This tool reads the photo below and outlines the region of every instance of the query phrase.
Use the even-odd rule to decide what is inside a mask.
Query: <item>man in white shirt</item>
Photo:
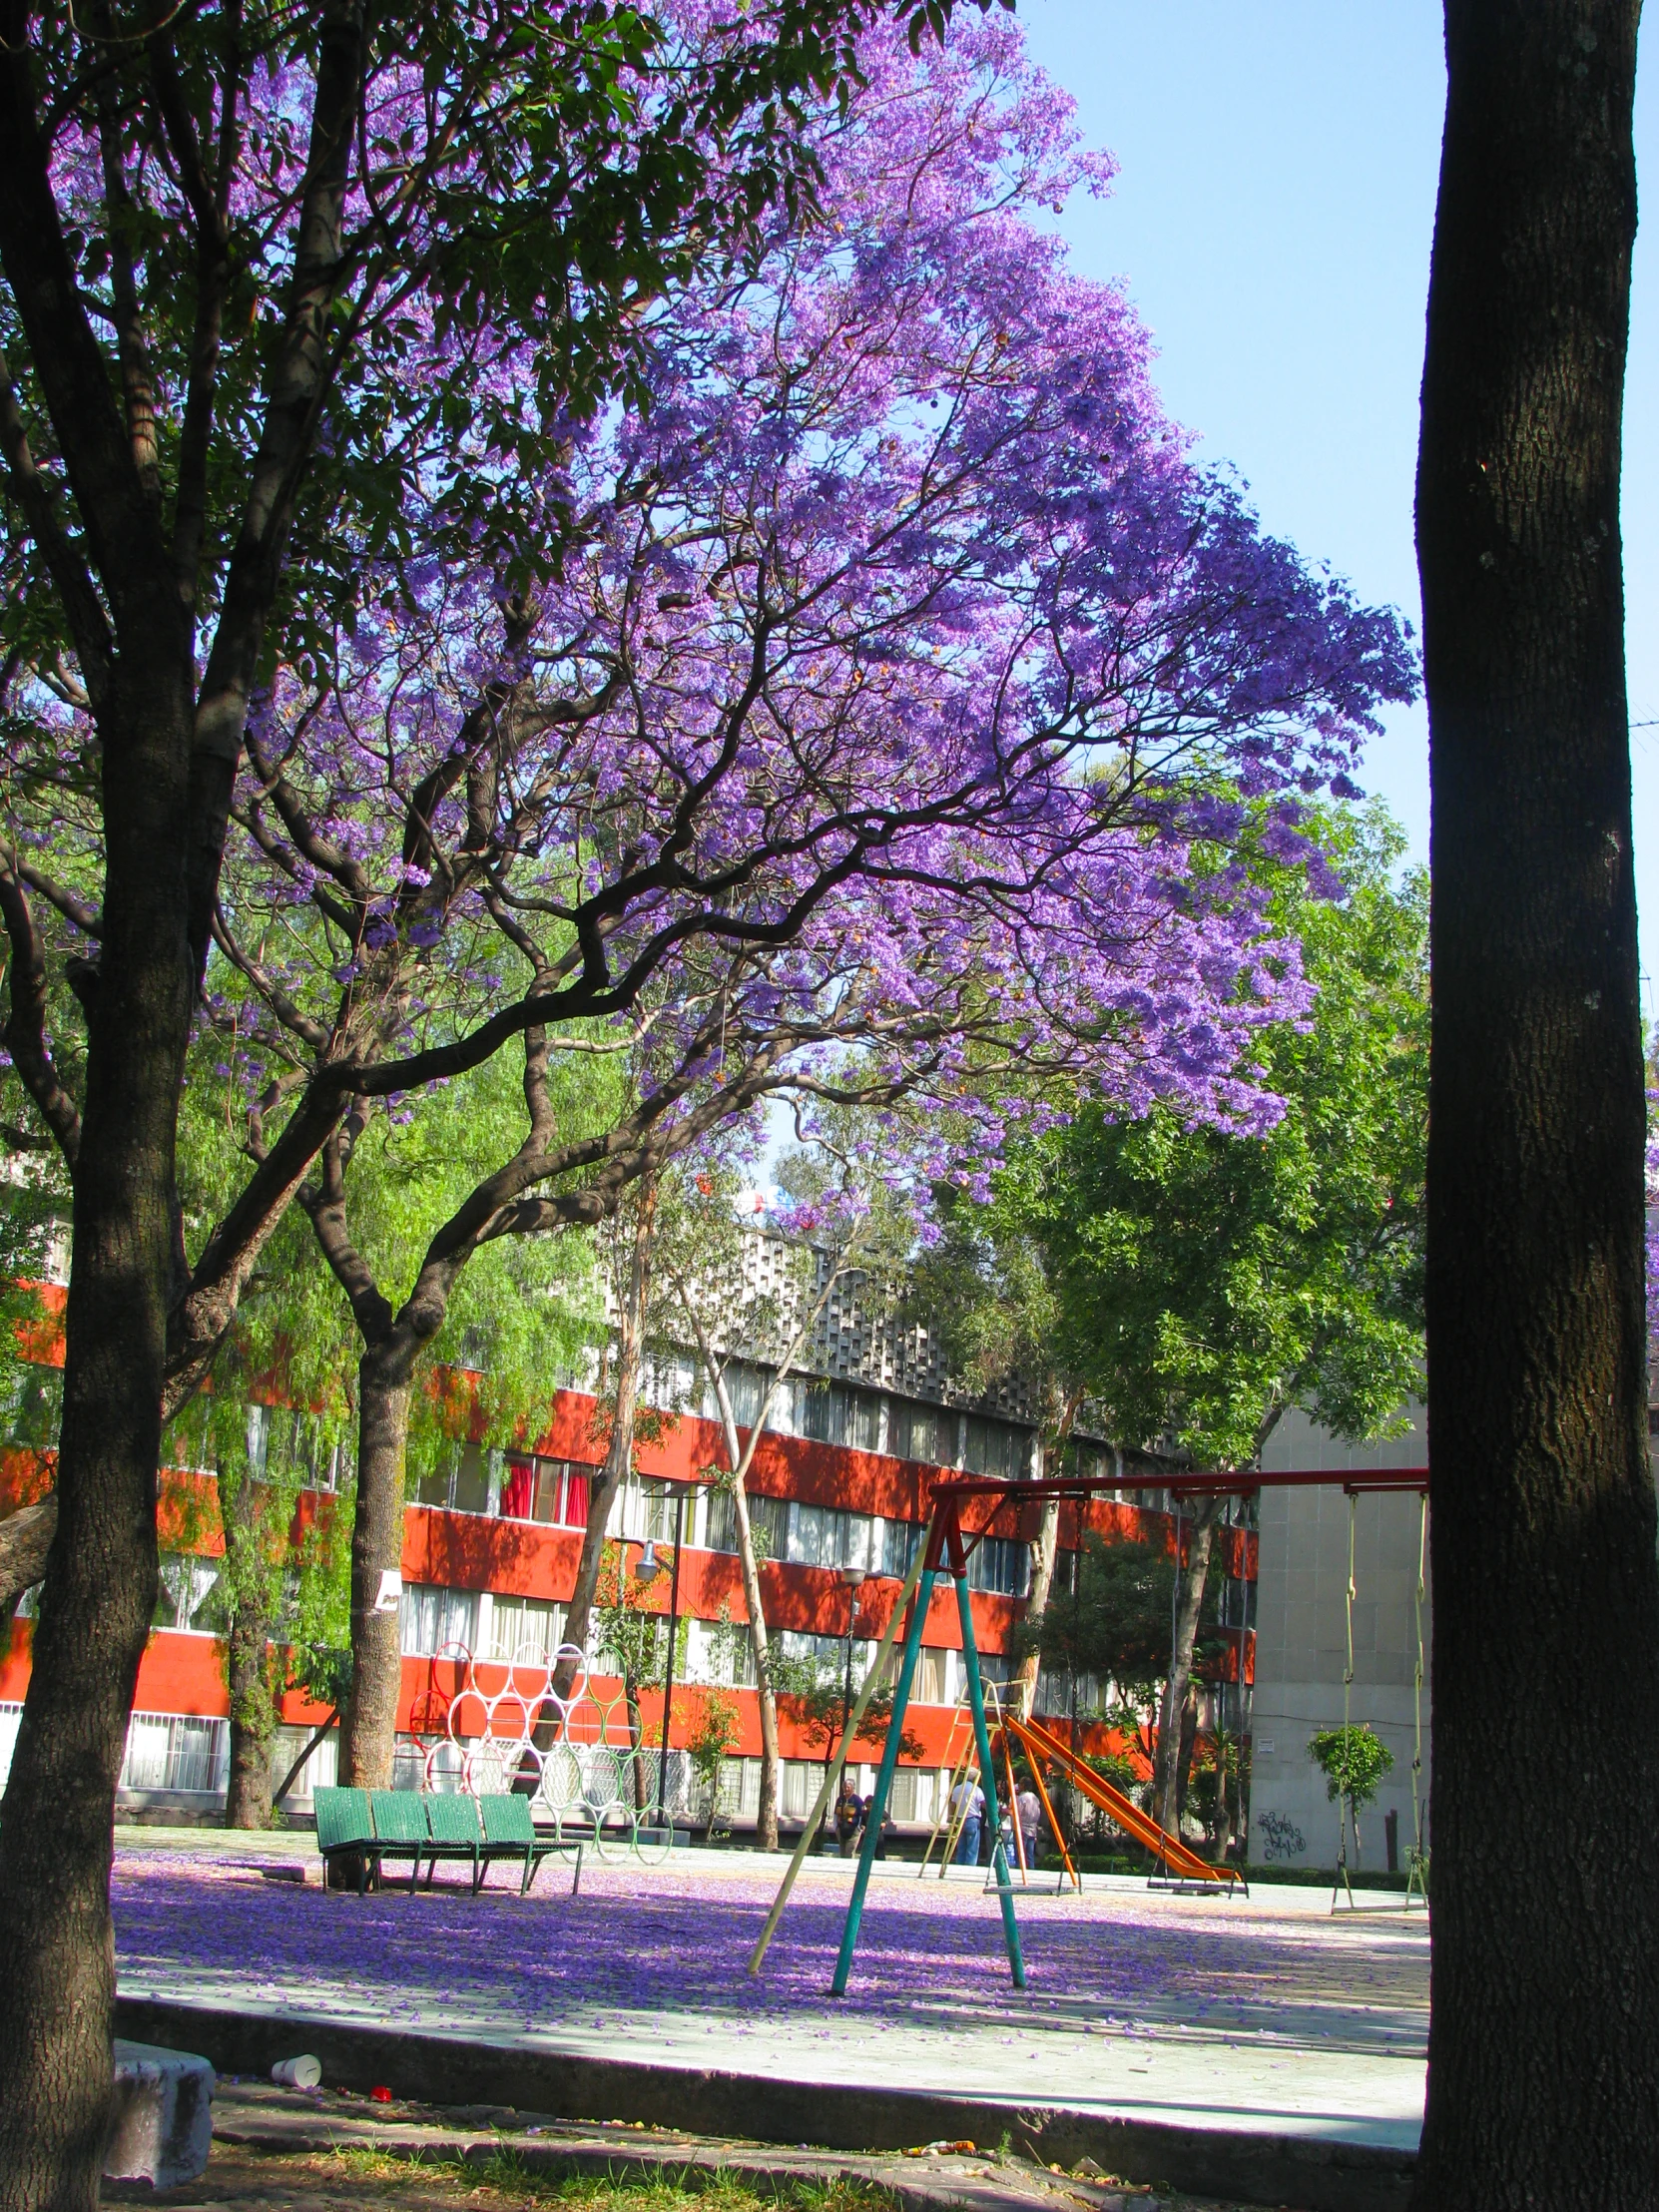
[[[959,1839],[954,1857],[955,1863],[976,1866],[979,1862],[981,1833],[985,1808],[984,1794],[976,1780],[970,1774],[962,1780],[951,1793],[949,1804],[952,1819],[960,1822]]]

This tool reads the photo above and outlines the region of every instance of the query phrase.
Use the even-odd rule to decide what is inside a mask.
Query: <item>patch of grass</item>
[[[788,2181],[765,2191],[724,2171],[689,2164],[645,2174],[558,2176],[528,2165],[517,2145],[502,2139],[486,2159],[466,2162],[417,2150],[399,2154],[368,2145],[343,2145],[305,2161],[313,2173],[326,2173],[357,2184],[385,2184],[387,2194],[416,2177],[429,2188],[448,2189],[473,2202],[494,2199],[509,2203],[570,2206],[573,2212],[896,2212],[896,2197],[883,2187],[850,2179]]]

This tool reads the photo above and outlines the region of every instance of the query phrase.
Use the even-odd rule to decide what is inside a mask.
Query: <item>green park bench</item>
[[[375,1791],[321,1786],[312,1793],[318,1852],[330,1872],[336,1860],[355,1867],[357,1894],[366,1892],[371,1872],[378,1884],[385,1860],[409,1860],[409,1892],[414,1894],[423,1860],[429,1889],[438,1861],[465,1863],[470,1869],[473,1895],[477,1894],[493,1861],[504,1860],[522,1867],[521,1896],[527,1894],[543,1860],[554,1855],[574,1855],[573,1896],[579,1894],[583,1843],[541,1833],[534,1824],[528,1798],[519,1793],[437,1795],[411,1791]]]
[[[358,1894],[365,1892],[370,1865],[374,1862],[374,1831],[367,1791],[340,1787],[317,1787],[312,1792],[317,1847],[324,1864],[325,1882],[336,1861],[356,1861]]]
[[[522,1863],[521,1896],[527,1894],[543,1860],[553,1855],[575,1853],[572,1896],[578,1895],[583,1851],[582,1842],[539,1834],[533,1821],[528,1797],[520,1793],[482,1794],[477,1800],[484,1836],[477,1886],[481,1885],[489,1864],[498,1858]]]

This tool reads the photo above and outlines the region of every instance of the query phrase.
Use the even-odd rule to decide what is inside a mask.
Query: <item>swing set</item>
[[[1051,1498],[1080,1501],[1121,1487],[1121,1477],[1078,1476],[1039,1480],[957,1475],[935,1481],[925,1543],[916,1550],[858,1696],[845,1716],[838,1750],[826,1766],[825,1780],[747,1965],[757,1976],[802,1865],[827,1813],[833,1776],[846,1757],[903,1623],[904,1633],[891,1711],[831,1983],[831,1994],[845,1994],[877,1842],[882,1832],[930,1600],[940,1575],[949,1575],[955,1587],[971,1732],[970,1754],[977,1753],[979,1783],[994,1844],[990,1882],[998,1897],[1013,1985],[1024,1989],[1026,1976],[997,1791],[992,1739],[972,1617],[967,1570],[970,1555],[992,1530],[1004,1506]],[[1011,1742],[1026,1752],[1053,1834],[1060,1836],[1041,1776],[1043,1762],[1060,1768],[1070,1784],[1155,1855],[1152,1879],[1175,1887],[1248,1894],[1239,1871],[1201,1860],[1089,1768],[1066,1743],[1036,1722],[999,1710],[997,1731],[1008,1772],[1010,1813],[1013,1799]],[[1423,1855],[1420,1799],[1423,1571],[1426,1554],[1427,1468],[1411,1468],[1358,1476],[1346,1471],[1176,1476],[1159,1485],[1179,1499],[1255,1495],[1265,1486],[1341,1486],[1351,1499],[1344,1727],[1348,1727],[1354,1667],[1355,1513],[1359,1494],[1413,1490],[1422,1500],[1416,1604],[1417,1739],[1412,1771],[1414,1828],[1410,1879],[1422,1894]],[[961,1515],[968,1499],[992,1499],[983,1527],[964,1530]],[[1061,1842],[1065,1870],[1078,1890],[1082,1884]],[[1347,1878],[1345,1841],[1338,1888]]]

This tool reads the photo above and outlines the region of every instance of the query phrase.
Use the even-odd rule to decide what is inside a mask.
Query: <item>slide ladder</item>
[[[1183,1887],[1194,1885],[1231,1895],[1240,1891],[1248,1897],[1248,1887],[1238,1870],[1203,1860],[1175,1837],[1170,1836],[1125,1795],[1099,1776],[1057,1736],[1034,1720],[1020,1721],[1007,1714],[1002,1724],[1032,1757],[1059,1767],[1078,1791],[1109,1816],[1117,1826],[1152,1853],[1167,1875]]]

